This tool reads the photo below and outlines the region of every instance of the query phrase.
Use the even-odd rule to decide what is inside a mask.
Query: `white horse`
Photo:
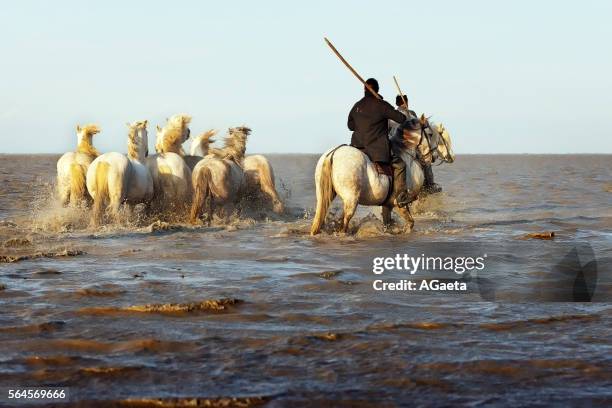
[[[100,128],[94,124],[89,124],[82,127],[77,124],[77,149],[73,152],[68,152],[61,156],[57,163],[57,190],[62,205],[70,204],[75,205],[89,198],[87,193],[86,182],[86,175],[88,167],[95,158],[99,156],[98,151],[92,146],[92,136],[100,132]]]
[[[209,146],[215,141],[212,137],[218,132],[211,129],[197,136],[192,138],[190,149],[190,154],[183,157],[188,165],[192,170],[198,162],[204,158],[204,156],[208,155],[209,150]]]
[[[92,220],[92,225],[98,225],[102,219],[108,201],[112,216],[116,222],[121,203],[126,202],[130,204],[147,203],[153,198],[154,187],[151,175],[144,163],[148,153],[147,120],[127,124],[129,129],[128,138],[128,155],[112,152],[101,155],[92,162],[87,172],[87,188],[94,201]]]
[[[405,230],[409,231],[415,223],[408,208],[396,207],[394,197],[387,200],[392,191],[391,177],[378,172],[373,162],[360,150],[351,146],[343,145],[329,150],[320,157],[315,172],[316,195],[317,199],[316,212],[311,228],[311,235],[318,234],[325,221],[327,211],[337,193],[343,201],[343,222],[342,231],[346,233],[351,219],[355,212],[358,204],[373,206],[383,206],[383,223],[388,226],[391,222],[391,212],[394,208],[406,222]],[[401,129],[392,140],[392,146],[407,164],[407,184],[413,198],[417,196],[424,179],[423,171],[418,161],[413,158],[414,147],[418,148],[425,157],[434,157],[444,162],[452,163],[454,159],[449,132],[441,125],[431,127],[423,116],[420,121],[408,121],[403,124]],[[386,201],[394,204],[385,205]]]
[[[245,175],[245,190],[247,195],[262,195],[268,199],[272,204],[273,211],[278,214],[283,213],[285,209],[284,205],[277,192],[275,186],[275,179],[273,169],[267,158],[262,155],[252,155],[244,157],[243,168]]]
[[[262,155],[251,155],[245,157],[242,164],[245,177],[244,184],[244,193],[250,196],[262,195],[268,199],[272,205],[273,211],[279,214],[284,212],[284,205],[277,192],[275,186],[275,179],[273,169],[267,158]],[[217,132],[210,130],[192,139],[190,151],[190,156],[184,157],[189,166],[193,169],[200,160],[209,153],[210,146],[215,140],[211,138]],[[216,152],[212,148],[210,152]]]
[[[242,165],[246,148],[246,142],[251,129],[245,127],[229,128],[229,134],[225,139],[225,146],[220,149],[213,148],[209,149],[209,154],[196,164],[192,173],[192,179],[194,194],[190,218],[192,223],[196,223],[206,209],[208,220],[211,221],[215,207],[220,207],[222,211],[228,208],[233,208],[234,204],[240,199],[244,188],[245,177]]]
[[[191,171],[183,158],[184,152],[181,144],[188,139],[190,134],[189,124],[191,120],[190,116],[182,114],[177,114],[168,119],[164,128],[157,127],[156,149],[157,154],[146,158],[146,165],[152,176],[155,188],[155,195],[154,202],[159,208],[176,210],[187,209],[190,205],[192,193],[191,180]]]

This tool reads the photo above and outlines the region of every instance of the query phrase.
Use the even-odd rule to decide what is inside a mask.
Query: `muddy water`
[[[340,236],[330,229],[314,239],[307,234],[314,204],[313,171],[317,157],[307,155],[271,156],[279,189],[288,204],[287,215],[277,216],[263,208],[245,210],[241,218],[199,227],[126,211],[122,224],[89,230],[87,209],[61,209],[51,197],[56,156],[0,156],[0,389],[34,386],[69,387],[72,401],[89,407],[93,402],[160,399],[169,406],[197,398],[246,398],[235,403],[274,406],[301,405],[388,406],[407,405],[606,405],[612,403],[612,289],[610,267],[612,255],[612,156],[460,156],[454,164],[434,168],[446,192],[415,203],[415,230],[409,235],[383,231],[375,209],[359,209],[350,235]],[[476,275],[422,271],[413,274],[391,269],[378,276],[372,273],[373,259],[406,253],[413,255],[487,256],[487,267]],[[389,283],[410,278],[418,283],[431,277],[466,283],[465,292],[405,291],[375,291],[372,285],[377,278]],[[531,232],[555,231],[553,240],[522,239]]]

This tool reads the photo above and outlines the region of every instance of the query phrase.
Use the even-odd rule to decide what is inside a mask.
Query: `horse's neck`
[[[145,163],[146,157],[146,147],[142,147],[135,145],[133,146],[129,146],[128,149],[128,157],[131,161],[138,162],[142,164]]]
[[[82,153],[91,156],[95,157],[99,156],[98,151],[93,147],[92,142],[92,135],[84,134],[86,135],[80,135],[78,139],[77,153]]]
[[[138,153],[135,157],[131,157],[132,160],[139,163],[144,164],[146,160],[146,157],[144,152],[138,152]]]

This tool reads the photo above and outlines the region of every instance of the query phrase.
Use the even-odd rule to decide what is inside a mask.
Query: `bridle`
[[[435,133],[427,119],[424,126],[421,122],[420,136],[418,144],[416,146],[415,150],[418,151],[425,138],[428,146],[428,152],[423,156],[430,157],[433,162],[434,157],[434,153],[439,152],[439,142],[432,148],[430,140],[426,133],[426,129],[430,130],[432,134]],[[441,139],[444,146],[446,150],[447,154],[450,154],[450,149],[446,140],[440,132],[436,132],[438,133],[438,138]],[[449,159],[438,154],[436,157],[440,160],[436,166],[438,166],[444,163],[449,163]],[[414,158],[408,151],[407,153],[411,156],[413,160],[417,160],[415,156]]]

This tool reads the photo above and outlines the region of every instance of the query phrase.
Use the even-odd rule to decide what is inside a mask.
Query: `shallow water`
[[[316,155],[270,155],[280,193],[287,201],[288,213],[280,217],[265,209],[245,210],[242,217],[208,227],[193,227],[177,221],[152,225],[157,218],[138,217],[126,211],[124,223],[89,230],[87,210],[61,209],[51,198],[57,156],[0,156],[0,387],[68,386],[73,402],[160,398],[169,405],[181,402],[175,398],[260,397],[248,403],[272,406],[301,405],[390,406],[410,404],[431,405],[609,405],[612,401],[612,282],[609,263],[612,256],[612,156],[459,156],[454,164],[433,168],[444,193],[417,201],[413,233],[383,232],[376,209],[360,208],[349,235],[343,236],[329,228],[315,239],[307,235],[314,208],[313,174]],[[449,256],[487,256],[487,268],[477,274],[389,271],[381,275],[372,274],[373,258],[404,253]],[[467,283],[467,292],[374,291],[373,281],[421,280],[432,277]],[[555,231],[554,240],[522,239],[527,233]],[[581,284],[592,303],[572,302]]]

